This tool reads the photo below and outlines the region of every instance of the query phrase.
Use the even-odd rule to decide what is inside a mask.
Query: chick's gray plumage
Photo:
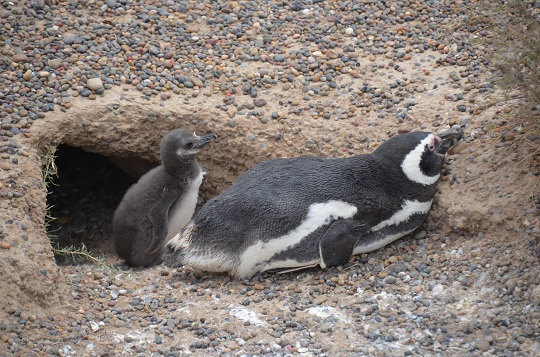
[[[198,190],[202,180],[203,172],[196,159],[197,153],[210,141],[214,139],[216,135],[197,136],[193,133],[180,129],[176,129],[165,135],[160,144],[160,153],[162,164],[146,173],[127,191],[115,212],[113,219],[113,238],[117,254],[129,264],[139,266],[149,266],[160,262],[160,256],[163,252],[166,243],[173,235],[168,232],[177,231],[188,222],[194,212]]]

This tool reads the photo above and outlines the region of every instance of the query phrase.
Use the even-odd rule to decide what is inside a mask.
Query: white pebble
[[[433,287],[432,291],[433,295],[437,295],[442,294],[444,290],[444,286],[441,284],[437,284]]]
[[[346,35],[350,35],[349,36],[354,34],[354,29],[350,27],[347,27],[345,31]]]
[[[99,324],[92,320],[90,321],[89,322],[90,326],[93,332],[95,332],[99,330]]]
[[[87,85],[90,90],[98,90],[102,88],[103,88],[103,84],[102,80],[98,77],[96,78],[91,78],[87,80]]]

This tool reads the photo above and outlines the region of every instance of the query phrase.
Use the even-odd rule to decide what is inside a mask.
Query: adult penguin
[[[297,269],[319,265],[323,268],[347,263],[352,255],[373,251],[411,232],[419,226],[426,218],[436,192],[436,185],[445,161],[445,151],[462,137],[462,128],[455,128],[441,137],[427,132],[412,132],[391,137],[372,153],[346,158],[303,157],[275,159],[260,163],[244,173],[230,188],[207,203],[184,229],[169,242],[169,255],[165,264],[174,265],[183,264],[211,272],[227,272],[238,277],[248,277],[258,272],[273,269]]]

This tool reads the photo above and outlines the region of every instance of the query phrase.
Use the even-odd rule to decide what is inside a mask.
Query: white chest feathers
[[[169,210],[168,219],[168,232],[165,242],[169,241],[174,236],[191,220],[196,207],[198,196],[199,188],[203,180],[204,172],[201,170],[198,175],[190,184],[185,191],[184,195],[177,200],[171,207]]]

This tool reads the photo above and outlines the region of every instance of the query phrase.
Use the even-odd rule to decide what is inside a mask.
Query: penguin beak
[[[450,129],[444,132],[438,136],[440,139],[440,144],[438,150],[439,153],[444,155],[447,151],[458,143],[463,137],[463,128],[457,125],[455,125]]]
[[[201,149],[207,144],[211,141],[217,138],[217,135],[213,134],[209,134],[209,135],[199,137],[198,140],[198,142],[192,147],[195,149]]]

